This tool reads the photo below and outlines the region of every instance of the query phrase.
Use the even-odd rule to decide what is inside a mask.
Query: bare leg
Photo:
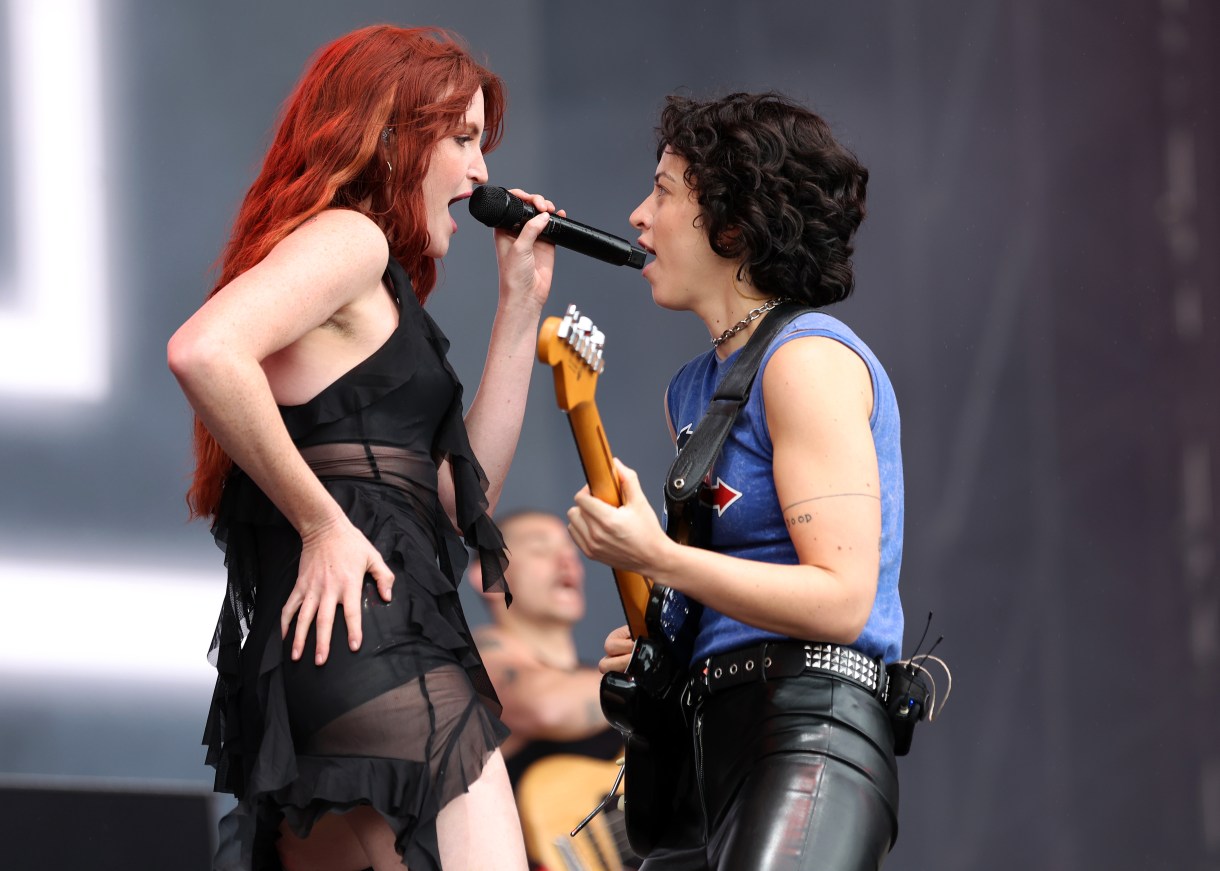
[[[496,749],[484,760],[488,738],[482,709],[463,670],[447,665],[428,672],[421,679],[390,690],[340,716],[311,736],[304,752],[319,756],[349,755],[425,762],[442,782],[433,785],[439,794],[457,795],[442,808],[435,823],[441,862],[445,869],[490,868],[524,871],[527,867],[519,821],[502,754]],[[323,819],[341,823],[347,839],[337,838],[345,848],[354,845],[365,859],[352,869],[373,867],[377,871],[402,871],[405,864],[395,848],[394,831],[381,815],[368,805],[340,814],[328,815]],[[348,852],[339,854],[342,864],[325,865],[310,854],[297,868],[285,862],[290,871],[347,871]],[[315,840],[312,834],[308,842],[297,840],[295,845],[311,851]],[[461,792],[469,777],[475,777],[467,792]]]
[[[359,807],[343,815],[342,819],[348,824],[349,830],[360,846],[367,859],[363,868],[371,867],[376,871],[405,871],[403,859],[396,850],[394,833],[379,813],[370,807]]]
[[[362,871],[369,866],[369,859],[359,840],[353,834],[352,828],[344,821],[350,815],[326,814],[317,821],[307,839],[302,839],[293,834],[285,823],[280,826],[280,838],[277,844],[281,862],[287,871]]]
[[[437,833],[442,864],[446,869],[487,868],[523,871],[528,867],[518,814],[502,755],[497,749],[489,758],[480,775],[467,792],[449,802],[437,816]]]
[[[527,864],[517,811],[502,756],[498,750],[492,754],[479,777],[470,787],[469,791],[449,802],[438,815],[436,826],[442,865],[445,869],[494,868],[509,871],[525,871]],[[402,871],[402,860],[396,851],[393,833],[380,815],[370,808],[358,808],[343,815],[375,871]]]

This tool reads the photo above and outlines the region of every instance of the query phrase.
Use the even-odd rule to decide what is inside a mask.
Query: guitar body
[[[586,809],[599,803],[619,770],[617,763],[575,755],[560,754],[543,758],[529,766],[522,775],[515,790],[528,857],[550,871],[621,871],[625,836],[621,831],[621,822],[617,826],[602,816],[595,817],[575,838],[568,834],[581,820]]]
[[[603,676],[601,687],[601,702],[604,715],[624,736],[625,746],[624,779],[626,835],[632,851],[641,856],[650,855],[673,818],[679,798],[676,789],[691,755],[686,725],[677,691],[663,698],[643,690],[629,675],[612,672]]]
[[[625,745],[625,813],[627,835],[633,852],[647,857],[669,825],[678,802],[675,788],[692,752],[681,701],[689,658],[671,648],[659,624],[666,588],[638,574],[614,568],[614,575],[630,633],[637,642],[626,674],[611,673],[602,677],[601,702],[605,718],[623,734]],[[621,505],[622,497],[608,442],[594,400],[597,379],[604,368],[601,350],[604,336],[571,305],[564,318],[547,318],[538,339],[538,359],[553,368],[557,403],[567,414],[591,494],[612,505]]]

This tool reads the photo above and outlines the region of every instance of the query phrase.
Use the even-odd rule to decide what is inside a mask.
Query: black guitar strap
[[[798,315],[815,309],[790,301],[776,306],[755,329],[741,353],[718,387],[704,415],[671,465],[665,485],[666,508],[671,517],[678,516],[680,505],[698,497],[699,489],[710,473],[714,463],[740,410],[747,400],[762,359],[773,338]]]

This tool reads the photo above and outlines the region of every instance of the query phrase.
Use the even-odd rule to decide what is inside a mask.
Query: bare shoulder
[[[493,624],[489,624],[474,628],[472,633],[478,649],[484,659],[501,659],[512,656],[514,646],[512,637]]]
[[[382,230],[367,216],[349,209],[328,209],[306,220],[274,248],[267,261],[289,260],[317,265],[326,264],[331,269],[342,266],[348,272],[379,279],[388,261],[389,252],[388,243]]]
[[[817,367],[818,372],[826,371],[828,375],[833,375],[869,379],[868,370],[863,359],[850,347],[837,339],[821,335],[811,335],[792,339],[776,350],[768,364],[766,373],[775,372],[783,376],[802,375],[807,379],[815,373],[809,371],[810,367]]]
[[[290,327],[271,350],[284,347],[310,330],[328,321],[340,310],[358,300],[374,297],[380,287],[388,261],[388,244],[380,228],[368,218],[352,210],[330,209],[306,220],[283,239],[257,264],[237,277],[225,290],[232,288],[238,292],[217,295],[239,298],[249,309],[247,316],[273,316],[277,323],[285,323]]]
[[[514,673],[532,670],[542,667],[536,656],[526,644],[512,633],[494,624],[477,628],[473,632],[477,647],[488,668],[494,672],[512,668]]]
[[[769,421],[784,414],[785,409],[827,405],[840,408],[859,405],[869,417],[872,405],[872,382],[868,367],[858,353],[847,345],[831,337],[814,335],[792,339],[780,347],[772,356],[763,374],[763,387]]]
[[[379,242],[383,248],[386,244],[384,233],[372,219],[360,212],[344,208],[333,208],[324,210],[302,222],[298,230],[341,235],[354,241]]]

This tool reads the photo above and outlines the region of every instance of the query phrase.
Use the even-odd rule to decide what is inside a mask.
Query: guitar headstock
[[[598,376],[604,369],[603,349],[605,337],[589,318],[581,315],[575,305],[570,305],[563,318],[551,317],[545,320],[539,333],[537,355],[540,362],[552,367],[554,373],[556,397],[561,410],[568,413],[577,406],[594,398]]]

